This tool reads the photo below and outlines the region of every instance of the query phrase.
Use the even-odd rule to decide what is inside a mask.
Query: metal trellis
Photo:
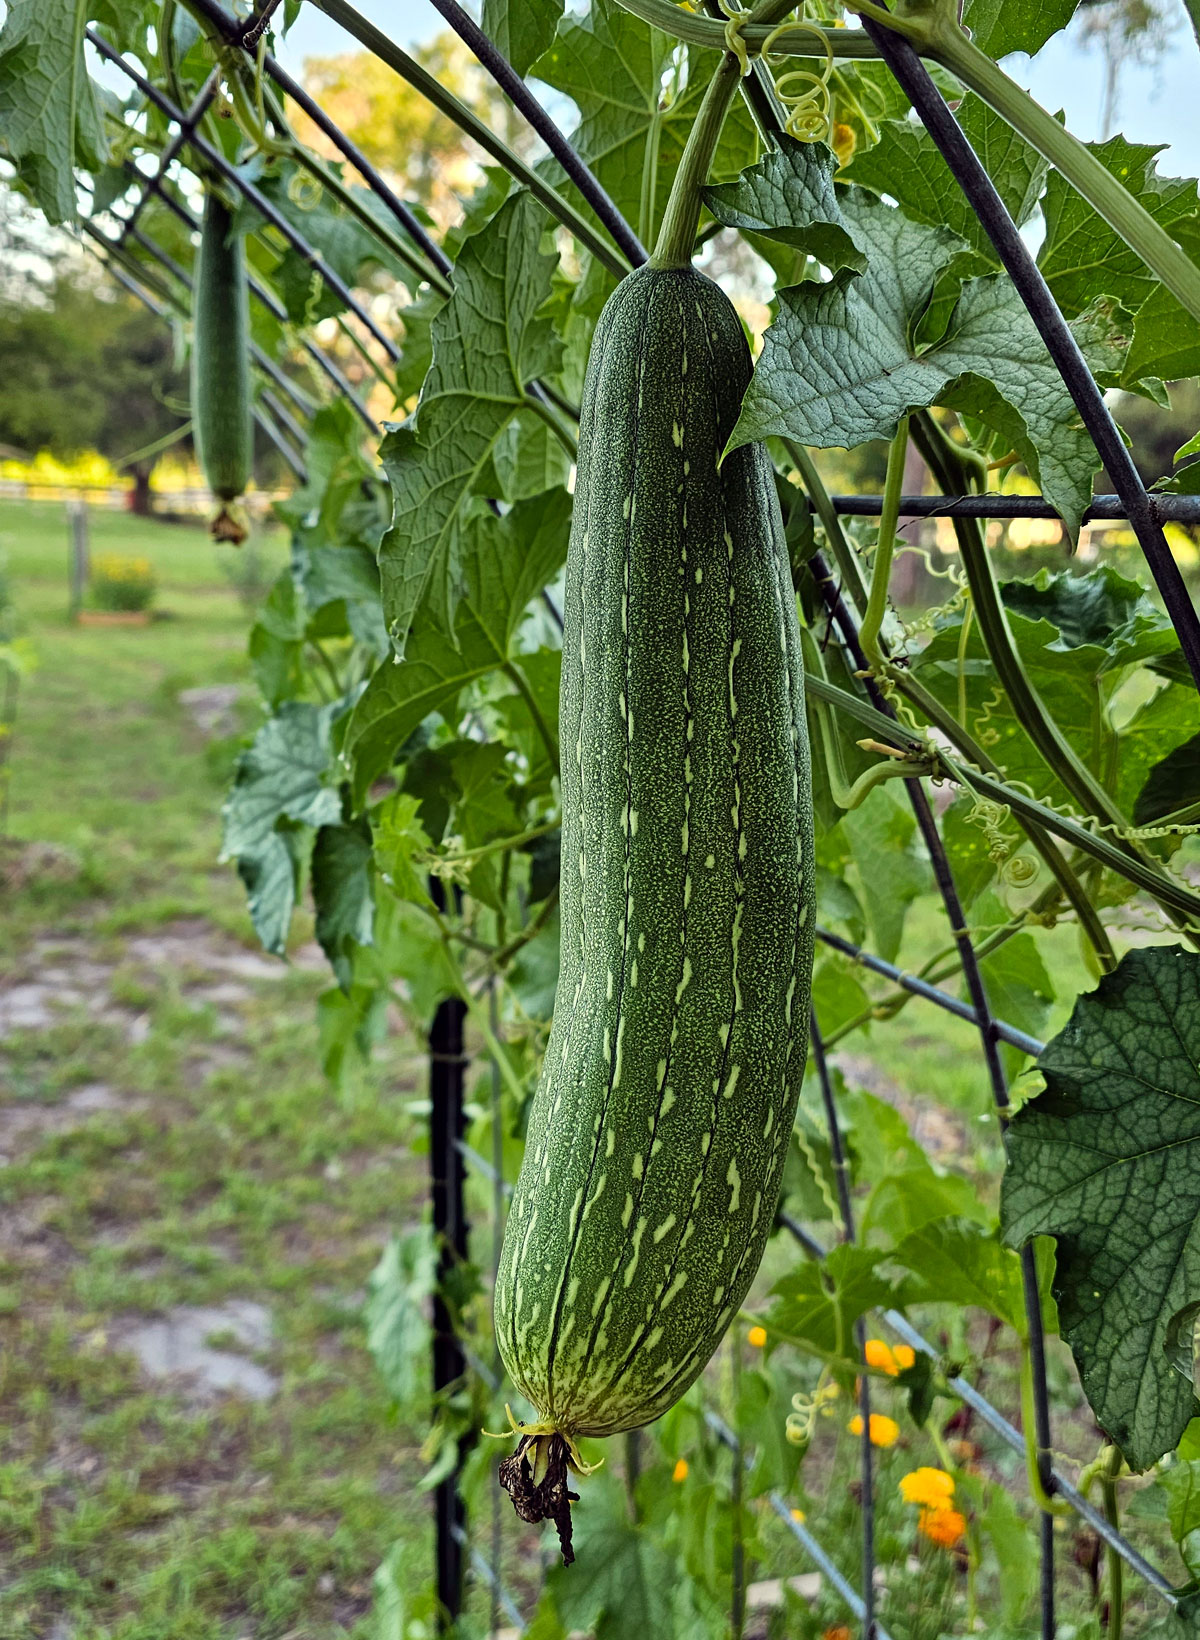
[[[864,26],[968,198],[1034,320],[1116,487],[1117,495],[1094,496],[1085,518],[1129,520],[1170,617],[1192,674],[1200,686],[1200,624],[1162,530],[1164,521],[1200,524],[1200,497],[1154,494],[1143,485],[1073,335],[978,158],[917,54],[904,39],[868,19]],[[1009,1103],[1000,1043],[1036,1056],[1043,1044],[995,1016],[925,786],[916,778],[904,782],[952,932],[967,993],[966,1001],[822,928],[818,937],[830,948],[977,1028],[995,1105],[1002,1121]],[[170,189],[168,172],[189,149],[237,189],[329,284],[391,361],[397,350],[366,310],[289,221],[197,131],[216,89],[214,75],[188,110],[179,109],[92,29],[87,37],[178,129],[151,178],[131,169],[146,191],[123,224],[120,243],[99,235],[111,252],[129,236],[174,275],[188,277],[138,225],[145,198],[155,193],[194,230],[195,217]],[[492,1182],[494,1219],[507,1192],[498,1150],[490,1163],[464,1142],[463,1004],[443,1003],[431,1031],[431,1179],[442,1275],[467,1255],[466,1167]],[[585,162],[540,107],[514,68],[454,0],[431,0],[547,144],[587,205],[634,266],[646,258],[641,244]],[[1168,1604],[1177,1604],[1181,1593],[1053,1465],[1041,1309],[1032,1251],[1025,1250],[1022,1266],[1033,1373],[1034,1435],[1040,1486],[1069,1507]],[[445,1619],[452,1623],[461,1610],[466,1563],[493,1589],[494,1603],[520,1629],[520,1611],[501,1581],[495,1538],[490,1562],[471,1545],[457,1467],[436,1493],[437,1581]],[[868,1374],[862,1373],[863,1546],[860,1584],[856,1589],[808,1527],[793,1519],[785,1499],[772,1493],[769,1504],[869,1635],[889,1640],[874,1614],[875,1580]],[[453,266],[416,216],[315,101],[268,53],[264,70],[337,146],[429,263],[432,280],[449,281]],[[950,495],[902,498],[901,516],[966,519],[1057,518],[1043,497]],[[809,564],[830,624],[876,711],[895,716],[869,675],[853,614],[817,555]],[[441,1392],[474,1371],[494,1390],[498,1375],[466,1347],[442,1298],[434,1318],[434,1383]],[[833,1089],[818,1020],[813,1019],[813,1054],[833,1155],[843,1237],[853,1236],[853,1208]],[[1024,1453],[1027,1438],[961,1374],[951,1373],[946,1384],[1009,1448]],[[1045,1640],[1055,1635],[1053,1517],[1040,1514],[1041,1634]],[[759,65],[743,88],[766,140],[778,141],[782,127],[770,80]],[[232,44],[252,46],[274,8],[263,5],[248,29],[213,0],[196,0]],[[900,1313],[885,1310],[882,1320],[910,1347],[936,1360],[939,1352]],[[836,515],[878,516],[883,498],[837,496],[831,504]],[[785,1213],[779,1222],[811,1258],[823,1259],[828,1249]],[[740,1468],[744,1458],[736,1432],[710,1413],[709,1426]],[[111,273],[153,307],[159,299],[115,262]],[[287,317],[274,295],[259,285],[254,292],[284,322]],[[278,403],[268,406],[294,438],[300,430]],[[316,362],[337,383],[337,367],[307,343]],[[360,400],[354,402],[365,423],[375,426]]]

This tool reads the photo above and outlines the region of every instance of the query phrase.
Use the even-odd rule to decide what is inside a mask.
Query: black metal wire
[[[157,182],[164,179],[215,97],[220,83],[220,70],[214,69],[185,115],[176,133],[161,154],[153,178],[143,177],[130,160],[126,167],[144,184],[131,214],[125,221],[122,237],[134,227]]]
[[[874,1575],[875,1566],[874,1492],[873,1457],[871,1446],[871,1400],[869,1375],[864,1369],[859,1375],[858,1393],[859,1413],[862,1423],[860,1439],[862,1534],[862,1619],[864,1640],[876,1640]],[[841,1241],[852,1244],[856,1237],[848,1164],[842,1137],[823,1039],[815,1010],[810,1009],[810,1044],[826,1119],[838,1201],[842,1220]],[[865,1328],[860,1317],[855,1324],[855,1340],[860,1361],[865,1369]]]
[[[1077,342],[999,194],[922,61],[908,41],[865,15],[861,21],[901,88],[905,91],[992,243],[1043,340],[1118,491],[1177,634],[1196,686],[1200,691],[1200,620],[1165,538],[1154,498],[1149,496]]]
[[[974,494],[957,496],[902,496],[898,512],[901,517],[948,517],[993,519],[1024,518],[1061,521],[1061,516],[1044,498],[1013,495]],[[1200,525],[1200,496],[1165,494],[1154,494],[1153,503],[1160,520]],[[834,510],[841,515],[875,517],[882,513],[883,496],[838,495],[830,497]],[[1083,516],[1083,522],[1094,520],[1125,520],[1128,516],[1123,498],[1116,495],[1094,495]]]
[[[821,942],[851,958],[857,963],[889,979],[902,988],[931,1002],[977,1027],[983,1024],[974,1006],[958,998],[916,975],[903,970],[828,929],[818,926],[815,934]],[[985,1023],[995,1037],[1034,1057],[1043,1051],[1044,1045],[1040,1040],[1002,1020],[990,1017]]]
[[[925,788],[918,778],[903,781],[933,870],[959,956],[981,1040],[994,1103],[1003,1120],[1009,1105],[1007,1081],[998,1050],[999,1033],[989,1005],[987,991],[949,862]],[[1049,1493],[1055,1485],[1050,1470],[1050,1417],[1045,1371],[1044,1331],[1033,1246],[1028,1244],[1020,1254],[1031,1363],[1039,1476],[1044,1491]],[[854,618],[830,581],[819,558],[814,566],[820,592],[838,625],[855,671],[864,675],[867,688],[877,709],[894,718],[894,710],[874,683],[860,643]],[[1040,1555],[1041,1626],[1042,1640],[1055,1640],[1053,1518],[1047,1511],[1041,1516]]]
[[[532,94],[525,82],[495,45],[456,0],[432,0],[432,4],[465,43],[513,104],[542,139],[598,219],[634,266],[639,266],[647,260],[647,251],[599,180]]]
[[[392,363],[399,362],[399,351],[339,276],[272,202],[242,173],[196,130],[188,136],[188,145],[215,171],[235,187],[258,212],[284,237],[305,263],[315,270],[349,311],[358,318]],[[147,99],[176,124],[182,124],[186,117],[175,103],[128,63],[94,28],[87,27],[87,39],[106,60],[119,66]]]
[[[340,367],[308,336],[302,333],[298,337],[299,344],[336,389],[339,396],[346,398],[365,425],[374,435],[380,433],[379,425]],[[191,211],[167,189],[164,178],[145,179],[148,188],[192,232],[199,232],[199,221]],[[248,274],[248,286],[251,296],[284,327],[290,323],[286,308],[273,292],[253,275]],[[127,167],[136,177],[141,175],[127,161]]]
[[[269,52],[263,58],[263,70],[306,114],[351,163],[439,273],[449,277],[454,266],[410,207],[398,196],[358,146]],[[196,5],[229,42],[248,48],[254,44],[244,34],[240,23],[215,0],[193,0]]]

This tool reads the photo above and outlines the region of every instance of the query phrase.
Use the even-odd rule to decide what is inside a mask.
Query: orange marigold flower
[[[871,1444],[881,1448],[892,1447],[899,1437],[900,1431],[899,1425],[887,1415],[872,1413],[870,1417],[869,1436]],[[856,1414],[848,1423],[847,1428],[852,1435],[860,1436],[863,1431],[863,1421],[860,1414]]]
[[[686,1459],[681,1457],[676,1462],[673,1472],[673,1482],[680,1483],[686,1479],[689,1472],[689,1465]]]
[[[864,1345],[864,1359],[867,1365],[891,1376],[897,1376],[898,1369],[892,1350],[885,1341],[877,1339],[867,1339]]]
[[[918,1525],[919,1531],[936,1544],[947,1549],[954,1548],[966,1532],[966,1522],[964,1516],[956,1509],[944,1507],[935,1508],[925,1507],[921,1510]]]
[[[892,1351],[893,1357],[900,1371],[906,1371],[915,1364],[915,1352],[910,1346],[901,1343],[893,1346]]]
[[[756,1348],[762,1348],[766,1345],[768,1336],[765,1328],[760,1325],[754,1325],[749,1330],[747,1336],[749,1344]]]
[[[824,1630],[821,1640],[852,1640],[852,1634],[850,1628],[845,1625],[837,1625]]]
[[[932,1509],[947,1508],[955,1490],[954,1478],[945,1471],[931,1467],[921,1467],[901,1477],[898,1487],[905,1501],[911,1504],[919,1504]]]

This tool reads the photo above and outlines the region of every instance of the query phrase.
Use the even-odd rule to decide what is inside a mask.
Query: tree
[[[169,328],[134,299],[110,287],[101,272],[78,253],[53,242],[32,244],[21,230],[21,212],[6,210],[2,218],[14,266],[19,250],[26,266],[24,278],[9,277],[0,296],[0,356],[6,363],[0,378],[0,442],[28,451],[45,449],[66,457],[93,447],[118,464],[167,435],[186,421],[187,387]],[[131,463],[134,511],[150,511],[153,456]]]

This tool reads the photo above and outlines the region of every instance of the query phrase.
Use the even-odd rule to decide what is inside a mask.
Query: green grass
[[[0,543],[24,633],[36,647],[40,669],[23,687],[11,766],[10,829],[22,843],[51,843],[68,854],[37,867],[0,901],[0,979],[28,981],[57,964],[71,976],[91,964],[82,1000],[50,1025],[0,1037],[0,1115],[38,1118],[23,1134],[0,1134],[0,1418],[0,1633],[15,1640],[68,1632],[77,1640],[326,1639],[365,1631],[373,1571],[396,1536],[425,1539],[429,1507],[411,1491],[421,1470],[411,1437],[391,1421],[388,1398],[364,1347],[361,1289],[390,1231],[421,1216],[422,1166],[409,1158],[405,1094],[421,1071],[398,1039],[363,1088],[339,1102],[320,1076],[313,1003],[326,977],[305,967],[239,981],[210,963],[256,949],[239,883],[218,859],[220,803],[237,742],[208,743],[177,700],[183,688],[243,682],[242,725],[257,715],[244,654],[247,618],[203,532],[99,513],[92,522],[93,549],[148,556],[156,567],[160,620],[143,629],[74,628],[66,618],[67,525],[60,508],[0,505]],[[131,1324],[174,1308],[250,1299],[268,1307],[274,1334],[260,1360],[279,1380],[271,1400],[201,1399],[181,1381],[147,1380],[121,1341]],[[67,1102],[82,1086],[111,1089],[114,1108],[72,1116]],[[277,535],[264,548],[280,564],[285,542]],[[157,962],[147,938],[173,941]]]

